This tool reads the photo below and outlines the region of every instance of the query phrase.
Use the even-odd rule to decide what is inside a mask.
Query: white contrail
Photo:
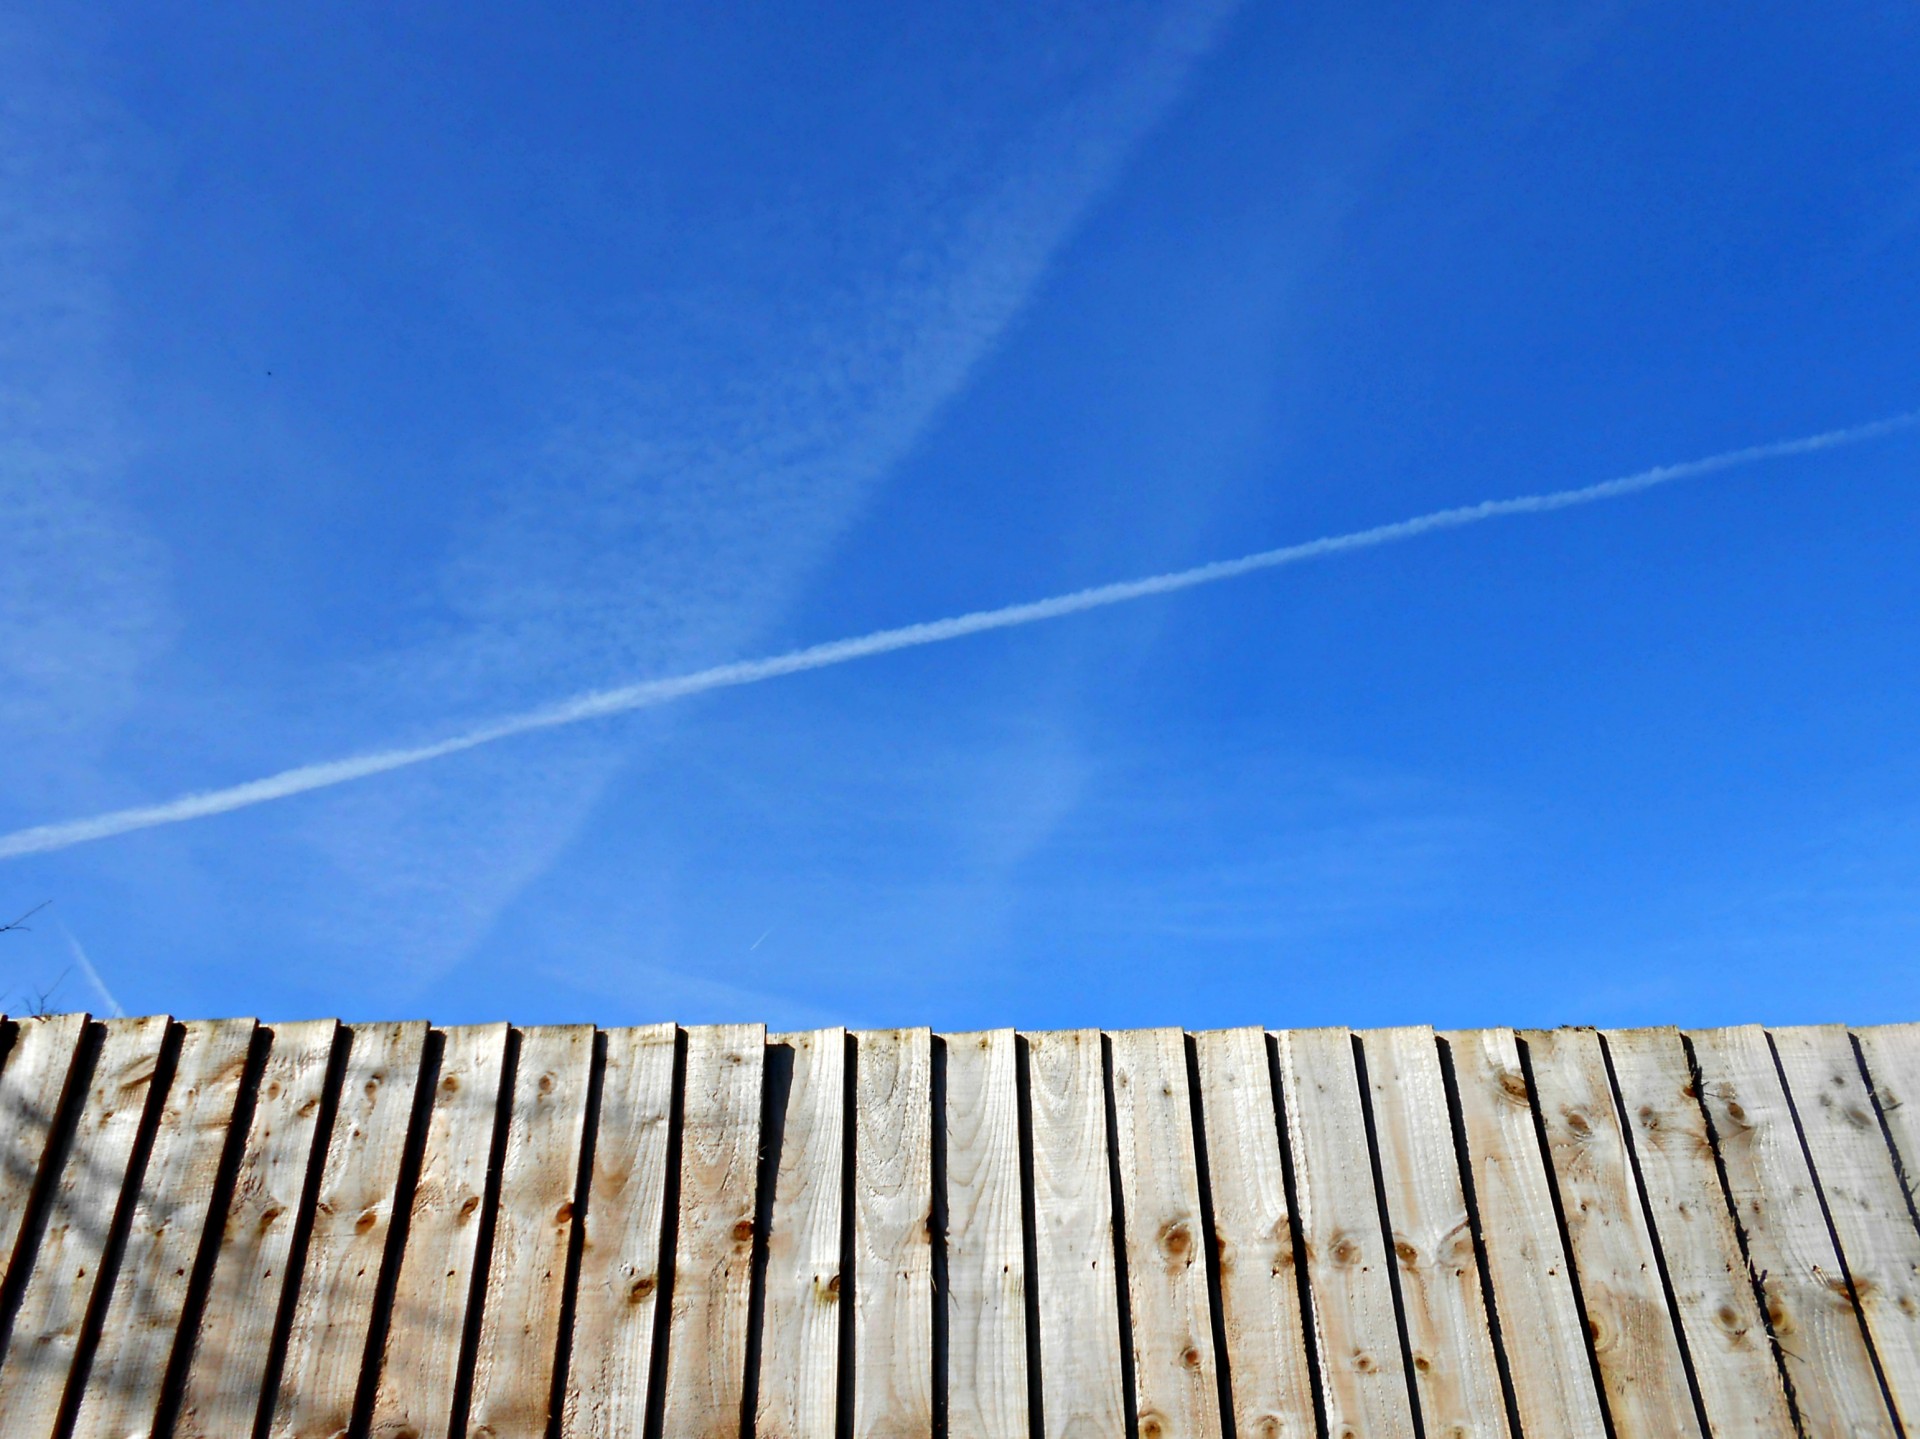
[[[125,1012],[113,994],[107,987],[79,941],[65,925],[61,924],[61,929],[76,963],[85,978],[98,997],[104,1002],[110,1014],[116,1018],[124,1017]]]
[[[714,690],[832,666],[856,659],[1028,624],[1155,595],[1170,593],[1333,554],[1373,547],[1511,515],[1544,513],[1594,503],[1734,467],[1856,444],[1920,424],[1920,409],[1857,426],[1734,450],[1578,488],[1444,509],[1426,515],[1151,577],[1097,586],[1063,595],[824,643],[770,657],[721,665],[689,674],[589,692],[555,704],[500,719],[438,742],[301,766],[242,784],[82,819],[27,828],[0,837],[0,858],[45,852],[142,829],[211,816],[434,760],[513,736],[643,708]]]

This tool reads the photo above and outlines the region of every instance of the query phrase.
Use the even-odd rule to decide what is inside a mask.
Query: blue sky
[[[1920,11],[1886,2],[1708,11],[1639,5],[1147,3],[779,7],[69,5],[0,5],[0,833],[169,799],[314,761],[434,739],[569,695],[1867,421],[1920,407]],[[0,862],[0,909],[52,904],[0,943],[4,1006],[107,1007],[77,955],[128,1012],[475,1019],[1059,1026],[1879,1021],[1920,1015],[1919,431],[1552,515],[1524,517],[571,726],[271,804]]]

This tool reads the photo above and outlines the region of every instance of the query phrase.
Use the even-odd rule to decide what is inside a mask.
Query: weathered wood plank
[[[78,1439],[118,1439],[151,1431],[160,1404],[162,1384],[178,1334],[191,1273],[207,1226],[208,1211],[257,1025],[249,1019],[186,1024],[172,1081],[163,1100],[152,1149],[141,1180],[124,1247],[72,1433]]]
[[[16,1265],[30,1263],[30,1257],[16,1252],[30,1194],[40,1174],[89,1017],[84,1013],[45,1017],[29,1017],[17,1020],[14,1040],[0,1075],[0,1280],[5,1280]]]
[[[565,1439],[640,1439],[649,1404],[678,1037],[676,1026],[665,1024],[609,1031],[604,1036],[599,1109],[585,1213],[561,1432]]]
[[[1223,1322],[1236,1432],[1251,1439],[1302,1439],[1315,1433],[1314,1377],[1308,1364],[1297,1262],[1293,1241],[1268,1036],[1261,1028],[1206,1032],[1194,1036],[1220,1274]]]
[[[926,1029],[861,1032],[855,1036],[855,1135],[853,1432],[857,1439],[921,1439],[932,1434],[931,1103],[931,1035]]]
[[[468,1422],[474,1439],[543,1438],[547,1433],[594,1039],[591,1026],[530,1027],[520,1032],[507,1137],[477,1346]]]
[[[1854,1033],[1869,1072],[1869,1082],[1895,1148],[1910,1198],[1920,1182],[1920,1022],[1859,1028]]]
[[[742,1428],[765,1058],[764,1025],[695,1026],[687,1031],[679,1196],[664,1401],[664,1439],[703,1439]]]
[[[261,1401],[275,1325],[286,1280],[288,1257],[316,1145],[316,1130],[339,1026],[334,1020],[273,1026],[269,1033],[271,1047],[256,1087],[255,1104],[223,1227],[174,1431],[178,1439],[223,1439],[251,1433]]]
[[[1843,1275],[1843,1271],[1765,1032],[1757,1026],[1689,1033],[1704,1099],[1751,1266],[1760,1278],[1770,1327],[1777,1340],[1802,1426],[1808,1435],[1890,1435],[1895,1433]]]
[[[1667,1309],[1654,1237],[1642,1208],[1597,1033],[1591,1030],[1524,1031],[1549,1152],[1615,1433],[1623,1439],[1698,1435],[1699,1425],[1673,1315]]]
[[[417,1021],[354,1026],[344,1040],[348,1049],[270,1426],[275,1439],[328,1439],[347,1431],[363,1370],[375,1298],[395,1207],[396,1191],[424,1056],[427,1025]]]
[[[1344,1029],[1280,1031],[1277,1038],[1301,1232],[1304,1242],[1327,1421],[1331,1434],[1412,1437],[1415,1427],[1375,1189],[1351,1033]]]
[[[1481,1232],[1519,1420],[1524,1434],[1604,1439],[1607,1433],[1542,1153],[1538,1143],[1531,1101],[1512,1030],[1452,1031],[1441,1036],[1455,1082]]]
[[[1123,1439],[1126,1429],[1102,1044],[1098,1030],[1027,1035],[1033,1165],[1040,1370],[1046,1439]]]
[[[1029,1432],[1026,1354],[1025,1265],[1020,1167],[1016,1038],[1012,1029],[946,1036],[947,1307],[949,1360],[948,1432],[955,1439],[1018,1439]]]
[[[1773,1031],[1773,1041],[1853,1287],[1855,1300],[1866,1324],[1900,1422],[1910,1434],[1920,1432],[1920,1240],[1847,1031],[1839,1025],[1784,1028]]]
[[[1122,1198],[1139,1439],[1198,1439],[1221,1434],[1220,1416],[1185,1039],[1179,1029],[1116,1032],[1110,1035],[1116,1150]]]
[[[1405,1329],[1425,1433],[1446,1436],[1503,1436],[1509,1433],[1508,1417],[1456,1151],[1436,1038],[1430,1027],[1373,1030],[1362,1035],[1373,1121],[1394,1259],[1398,1265]]]
[[[8,1435],[28,1439],[53,1433],[92,1296],[170,1022],[166,1017],[107,1021],[70,1146],[63,1158],[47,1220],[16,1311],[4,1358],[0,1358],[0,1408]]]
[[[1775,1354],[1731,1216],[1686,1051],[1677,1029],[1660,1028],[1607,1031],[1604,1038],[1679,1319],[1687,1342],[1709,1426],[1715,1435],[1784,1435],[1793,1433],[1793,1422]]]
[[[769,1110],[779,1145],[767,1249],[756,1433],[759,1439],[831,1439],[835,1432],[840,1349],[842,1236],[847,1094],[847,1032],[835,1028],[772,1037],[769,1048]]]
[[[413,1194],[374,1402],[371,1433],[379,1439],[441,1439],[449,1433],[498,1119],[509,1031],[505,1023],[445,1029],[418,1178]]]

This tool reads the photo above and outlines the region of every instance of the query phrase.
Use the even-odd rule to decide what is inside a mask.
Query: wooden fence
[[[0,1023],[0,1435],[15,1436],[672,1436],[1220,1439],[1920,1435],[1920,1233],[1908,1181],[1920,1159],[1920,1028],[1382,1030],[765,1033],[761,1026],[631,1028],[95,1020],[73,1015]]]

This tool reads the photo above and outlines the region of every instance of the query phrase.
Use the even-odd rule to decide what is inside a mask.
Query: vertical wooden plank
[[[228,1439],[253,1432],[285,1280],[288,1256],[315,1148],[315,1133],[339,1025],[330,1020],[274,1026],[227,1214],[174,1428],[177,1439]]]
[[[946,1036],[947,1311],[949,1356],[948,1433],[956,1439],[1017,1439],[1028,1434],[1029,1415],[1026,1357],[1025,1265],[1020,1167],[1016,1039],[1012,1029]]]
[[[1442,1035],[1455,1083],[1481,1232],[1521,1428],[1528,1437],[1547,1434],[1575,1439],[1604,1439],[1607,1433],[1535,1125],[1535,1117],[1512,1031],[1505,1029],[1450,1032]]]
[[[469,1432],[475,1439],[544,1438],[547,1432],[594,1037],[591,1026],[530,1027],[521,1032],[469,1408]]]
[[[1505,1436],[1510,1429],[1456,1150],[1435,1035],[1429,1027],[1371,1030],[1362,1037],[1380,1168],[1423,1427],[1428,1435]]]
[[[1332,1436],[1413,1436],[1415,1428],[1376,1195],[1351,1033],[1344,1029],[1280,1031],[1277,1037],[1301,1231],[1305,1247],[1328,1427]]]
[[[371,1433],[379,1439],[443,1439],[449,1432],[495,1137],[509,1029],[505,1023],[445,1029],[418,1181],[413,1195],[374,1403]]]
[[[1782,1356],[1804,1432],[1810,1435],[1890,1435],[1895,1432],[1844,1280],[1842,1268],[1764,1030],[1757,1026],[1689,1033],[1716,1144],[1751,1264],[1761,1281],[1769,1323]]]
[[[931,1035],[925,1028],[856,1033],[855,1103],[853,1432],[857,1439],[924,1439],[932,1434],[931,1103]]]
[[[149,1018],[107,1021],[71,1144],[63,1159],[45,1228],[18,1304],[4,1358],[0,1358],[0,1409],[9,1436],[52,1435],[123,1187],[170,1021],[162,1015]]]
[[[1028,1034],[1030,1120],[1032,1132],[1040,1370],[1046,1439],[1122,1439],[1126,1432],[1103,1057],[1098,1030]]]
[[[1314,1378],[1307,1361],[1304,1327],[1267,1033],[1257,1027],[1198,1034],[1194,1037],[1219,1261],[1223,1319],[1236,1432],[1248,1439],[1305,1439],[1315,1433]]]
[[[561,1432],[565,1439],[640,1439],[649,1403],[678,1032],[671,1024],[611,1030],[605,1034],[598,1115],[585,1212]]]
[[[1221,1434],[1214,1351],[1184,1032],[1176,1029],[1115,1032],[1110,1036],[1116,1147],[1125,1234],[1139,1439],[1190,1439]]]
[[[756,1433],[759,1439],[834,1439],[839,1371],[847,1036],[840,1028],[772,1037],[768,1062],[779,1056],[782,1072],[777,1094],[769,1071],[770,1105],[779,1146],[767,1249]]]
[[[742,1429],[765,1051],[764,1025],[695,1026],[687,1031],[678,1214],[666,1368],[663,1436],[668,1439],[704,1439]]]
[[[1910,1194],[1920,1185],[1920,1024],[1908,1023],[1859,1028],[1854,1031],[1869,1073],[1869,1082],[1891,1138]]]
[[[1920,1241],[1848,1034],[1842,1026],[1789,1027],[1773,1031],[1774,1044],[1853,1287],[1855,1300],[1864,1319],[1901,1424],[1911,1433],[1920,1432]]]
[[[148,1432],[154,1424],[193,1269],[206,1228],[208,1210],[257,1025],[248,1019],[187,1024],[140,1187],[73,1432],[77,1439],[113,1439]]]
[[[1716,1166],[1714,1151],[1680,1034],[1673,1028],[1608,1031],[1604,1037],[1677,1311],[1692,1359],[1708,1423],[1714,1435],[1783,1435],[1795,1432],[1779,1369]]]
[[[1524,1032],[1552,1163],[1597,1359],[1616,1434],[1622,1439],[1698,1435],[1699,1425],[1672,1314],[1667,1307],[1654,1239],[1642,1208],[1596,1031],[1566,1029]]]
[[[16,1265],[31,1262],[29,1257],[16,1252],[30,1194],[40,1174],[89,1016],[82,1014],[17,1019],[15,1037],[0,1074],[0,1280],[5,1280]]]
[[[278,1439],[329,1439],[347,1430],[362,1375],[374,1305],[396,1201],[396,1192],[423,1061],[428,1026],[417,1022],[355,1025],[344,1040],[348,1047],[338,1101],[326,1153],[270,1429]]]

